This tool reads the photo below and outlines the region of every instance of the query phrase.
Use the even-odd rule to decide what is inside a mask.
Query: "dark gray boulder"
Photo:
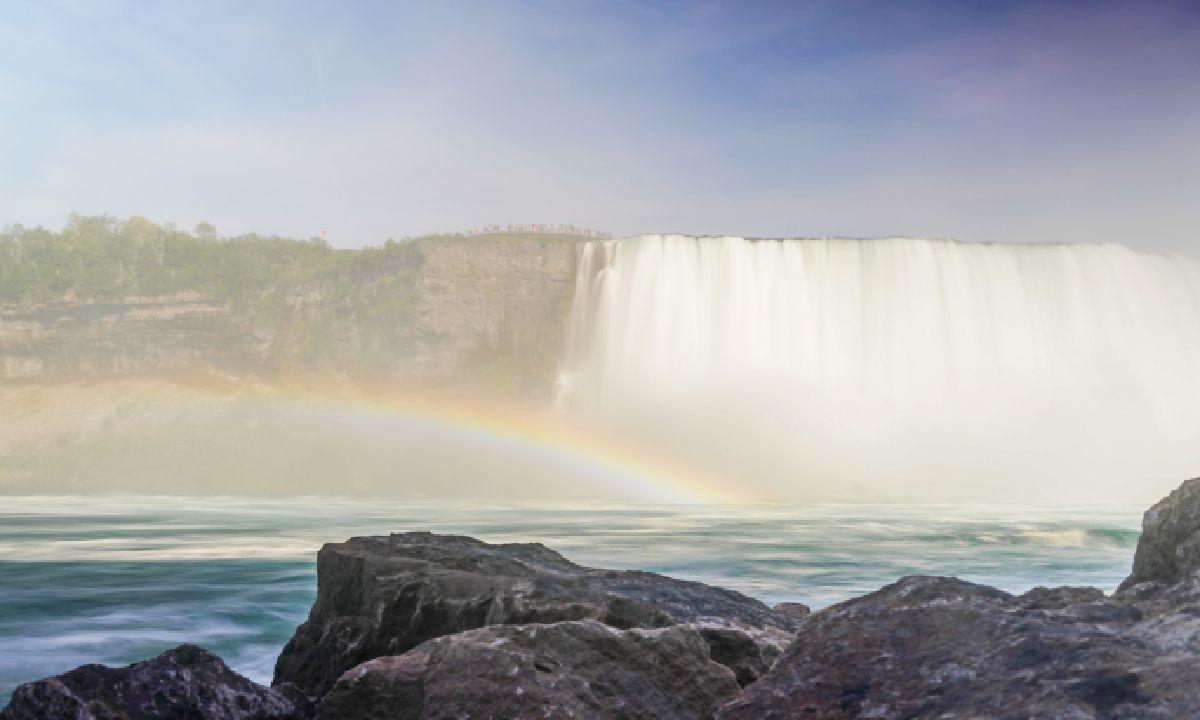
[[[1200,477],[1186,482],[1150,508],[1144,513],[1142,534],[1138,542],[1131,574],[1121,585],[1122,590],[1147,582],[1175,583],[1192,575],[1200,566]]]
[[[1138,613],[1122,602],[1089,594],[1082,602],[1063,605],[1024,601],[1001,591],[951,578],[911,576],[872,594],[815,613],[801,628],[795,643],[760,680],[722,710],[720,720],[769,720],[778,718],[1175,718],[1196,716],[1200,709],[1200,675],[1194,654],[1169,652],[1139,630]]]
[[[98,720],[185,719],[230,720],[297,720],[313,717],[314,705],[292,685],[269,688],[256,684],[229,669],[221,659],[200,647],[182,645],[152,659],[120,668],[97,665],[84,665],[61,675],[21,685],[15,691],[9,704],[0,715],[3,720]]]
[[[1070,605],[1087,602],[1098,602],[1103,600],[1105,596],[1104,592],[1095,587],[1064,586],[1060,587],[1046,587],[1038,586],[1024,593],[1016,598],[1024,607],[1032,609],[1050,609],[1066,607]]]
[[[589,620],[539,625],[494,626],[431,640],[400,656],[381,657],[362,664],[345,673],[323,699],[317,713],[322,720],[456,720],[460,718],[573,718],[580,720],[656,719],[661,720],[696,720],[712,717],[718,707],[735,696],[739,689],[731,670],[709,659],[708,647],[696,629],[684,627],[620,630]]]
[[[783,602],[777,604],[772,607],[773,611],[780,614],[786,615],[798,620],[802,620],[810,615],[812,611],[809,606],[798,602]]]
[[[1200,482],[1191,479],[1146,512],[1132,573],[1112,597],[1092,587],[1037,588],[1016,597],[995,589],[950,578],[911,576],[876,592],[814,613],[801,624],[795,642],[762,678],[720,712],[721,720],[769,720],[773,718],[1200,718]]]
[[[717,655],[736,665],[735,671],[745,680],[762,672],[791,640],[798,621],[790,615],[775,612],[760,602],[732,591],[644,572],[593,569],[579,566],[540,544],[489,544],[467,537],[416,532],[377,537],[362,537],[323,546],[318,557],[318,595],[307,621],[299,627],[276,663],[275,682],[292,682],[314,697],[324,694],[345,671],[371,659],[402,654],[430,639],[492,625],[542,623],[594,619],[615,628],[659,628],[685,623],[723,634],[708,635],[720,641]],[[734,633],[746,639],[738,650]]]
[[[753,639],[741,631],[724,628],[700,628],[700,635],[708,645],[710,658],[733,671],[739,685],[744,687],[756,681],[770,666],[777,654],[767,655]]]

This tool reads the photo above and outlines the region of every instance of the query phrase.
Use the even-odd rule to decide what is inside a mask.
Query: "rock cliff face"
[[[868,595],[812,613],[797,605],[774,611],[736,593],[650,574],[581,568],[541,545],[491,545],[468,538],[419,533],[356,539],[323,548],[319,568],[320,589],[311,615],[281,655],[274,688],[259,687],[229,672],[218,659],[190,645],[122,670],[90,666],[20,687],[2,716],[6,720],[49,717],[216,718],[535,718],[716,720],[1054,718],[1103,720],[1200,717],[1200,571],[1191,549],[1200,530],[1199,479],[1189,482],[1147,512],[1132,575],[1113,596],[1089,587],[1036,588],[1020,596],[949,577],[910,576]]]
[[[282,372],[330,371],[409,384],[460,382],[516,392],[544,393],[550,390],[566,338],[569,308],[573,292],[578,240],[573,238],[498,235],[493,237],[431,238],[414,241],[402,251],[384,256],[372,266],[347,269],[297,289],[289,298],[279,326],[271,330],[270,365]]]
[[[225,299],[195,295],[130,299],[111,303],[59,302],[47,305],[0,307],[0,381],[187,371],[269,377],[320,372],[405,384],[460,383],[522,393],[549,393],[565,339],[579,238],[499,234],[494,236],[425,238],[407,242],[395,250],[365,256],[363,261],[302,282],[269,289],[281,301],[239,308]]]
[[[0,308],[0,380],[53,378],[66,376],[126,374],[140,372],[165,372],[197,369],[233,372],[258,369],[265,344],[236,319],[226,303],[194,295],[129,299],[121,303],[56,303],[42,306]]]

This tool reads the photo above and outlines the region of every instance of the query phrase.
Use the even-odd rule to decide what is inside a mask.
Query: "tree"
[[[217,230],[215,226],[207,222],[202,221],[195,226],[195,234],[198,239],[205,241],[214,241],[218,238],[217,234]]]

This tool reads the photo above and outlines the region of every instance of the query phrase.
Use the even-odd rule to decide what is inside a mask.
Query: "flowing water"
[[[208,646],[249,677],[268,682],[277,653],[306,614],[315,594],[315,552],[321,543],[357,535],[421,529],[468,534],[495,542],[540,541],[583,565],[645,569],[732,588],[771,603],[791,600],[821,606],[867,592],[910,573],[951,574],[1018,592],[1040,584],[1088,584],[1111,590],[1127,574],[1138,532],[1141,507],[1005,508],[971,505],[812,504],[709,507],[668,505],[508,506],[398,502],[394,500],[6,496],[0,506],[0,704],[17,684],[91,662],[122,664],[143,659],[184,641]]]
[[[904,238],[767,240],[654,235],[585,245],[581,252],[568,351],[560,380],[559,405],[590,416],[609,416],[614,426],[632,428],[741,480],[751,496],[834,497],[863,478],[875,493],[901,494],[919,487],[938,497],[1121,497],[1133,502],[1138,485],[1172,486],[1200,465],[1200,260],[1141,253],[1117,245],[977,244]]]

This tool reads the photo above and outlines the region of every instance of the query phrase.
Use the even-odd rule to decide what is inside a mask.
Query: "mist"
[[[1200,263],[1185,257],[1141,254],[1113,245],[979,245],[901,238],[870,240],[829,239],[749,240],[738,237],[647,236],[588,245],[581,259],[559,404],[653,438],[652,444],[698,461],[750,496],[786,499],[971,500],[998,502],[1146,501],[1195,468],[1200,437]]]

